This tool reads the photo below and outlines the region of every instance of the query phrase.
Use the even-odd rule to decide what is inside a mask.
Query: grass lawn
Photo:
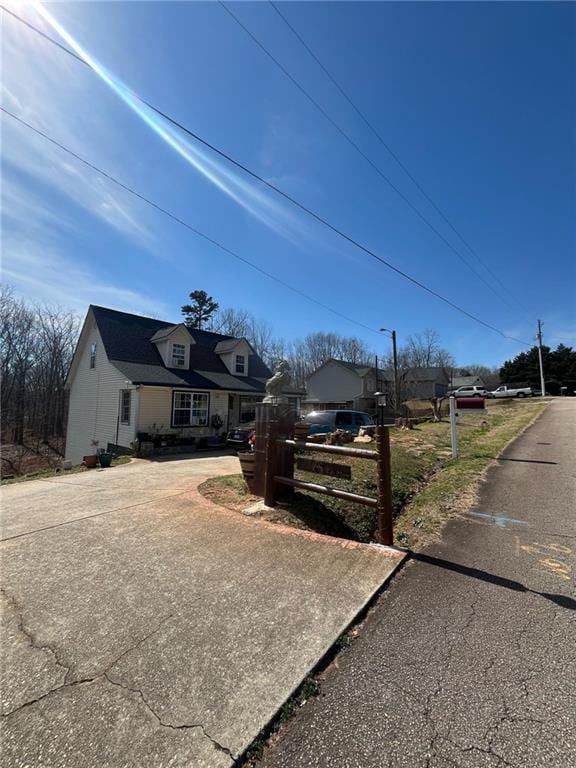
[[[49,468],[39,470],[25,474],[3,479],[0,482],[1,485],[5,485],[50,477],[61,477],[82,472],[89,471],[84,465],[76,465],[68,470]],[[120,456],[113,459],[111,467],[118,466],[130,462],[131,457],[127,456]]]
[[[462,415],[459,420],[460,458],[454,461],[451,457],[449,422],[423,423],[411,430],[391,429],[392,459],[392,486],[395,515],[395,543],[414,549],[439,533],[444,522],[450,515],[468,508],[474,501],[478,484],[487,466],[546,406],[542,402],[531,400],[489,401],[486,413]],[[264,514],[265,519],[272,521],[363,541],[373,540],[376,523],[376,510],[322,495],[298,491],[290,501],[280,503],[275,510]],[[329,485],[368,496],[376,496],[375,462],[347,457],[332,458],[326,454],[307,454],[312,457],[341,464],[349,464],[352,468],[352,480],[334,479],[297,470],[295,476],[303,480]],[[241,511],[258,499],[249,495],[241,474],[207,480],[199,489],[206,497],[221,505]],[[372,444],[357,444],[362,448],[370,449]]]

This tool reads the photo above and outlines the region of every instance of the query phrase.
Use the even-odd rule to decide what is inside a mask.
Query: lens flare
[[[137,94],[92,56],[54,17],[43,5],[35,0],[29,3],[48,25],[53,28],[75,53],[87,63],[106,85],[160,137],[183,158],[214,185],[263,223],[290,238],[297,231],[295,217],[254,186],[204,153],[196,146],[182,136],[172,125],[144,103]]]

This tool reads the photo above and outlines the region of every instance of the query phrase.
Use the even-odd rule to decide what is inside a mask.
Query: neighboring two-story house
[[[307,396],[304,404],[307,410],[352,409],[373,412],[376,406],[374,395],[376,391],[394,393],[394,375],[392,370],[360,365],[334,359],[330,359],[314,371],[307,380]],[[451,379],[444,368],[430,368],[412,368],[399,371],[399,386],[402,400],[417,399],[426,399],[446,396]]]
[[[371,412],[375,409],[374,392],[391,390],[393,383],[393,375],[391,371],[379,369],[365,365],[360,365],[334,359],[329,359],[312,373],[307,380],[307,395],[303,405],[308,411],[313,410],[351,409]]]
[[[95,306],[90,306],[80,336],[67,379],[69,394],[69,410],[65,457],[75,463],[81,462],[84,455],[95,452],[95,442],[100,449],[115,446],[129,448],[139,433],[169,433],[198,438],[215,434],[214,422],[222,421],[220,432],[254,420],[255,406],[264,397],[266,381],[272,373],[246,340],[232,337]],[[287,393],[294,408],[298,409],[298,393]]]

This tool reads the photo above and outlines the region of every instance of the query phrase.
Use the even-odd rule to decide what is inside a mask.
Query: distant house
[[[477,375],[463,376],[453,376],[451,380],[451,389],[456,389],[463,386],[479,386],[484,388],[489,391],[496,389],[501,383],[499,374],[488,374],[481,376]]]
[[[303,404],[307,411],[316,410],[351,409],[369,411],[374,409],[374,392],[385,383],[386,379],[390,374],[381,370],[377,373],[374,367],[350,363],[332,358],[328,360],[309,376],[307,382],[307,395]]]
[[[95,452],[95,441],[100,449],[115,446],[129,448],[139,433],[172,434],[194,438],[212,436],[217,430],[214,424],[221,422],[220,432],[254,420],[255,406],[264,397],[266,381],[272,374],[247,341],[202,330],[91,305],[88,310],[67,379],[70,396],[65,457],[78,464],[84,455]],[[299,409],[299,394],[286,393],[295,409]]]
[[[422,368],[410,368],[401,372],[400,378],[402,399],[426,399],[443,397],[447,395],[450,384],[450,377],[447,371],[441,367],[426,367]]]
[[[392,369],[379,369],[369,366],[350,363],[334,359],[330,359],[314,371],[307,380],[307,396],[303,404],[307,411],[315,409],[326,410],[345,408],[372,412],[376,406],[374,393],[380,391],[393,393],[394,377]],[[448,392],[450,380],[448,373],[442,368],[413,368],[399,372],[399,377],[402,400],[445,396]]]
[[[452,389],[456,389],[460,387],[467,386],[474,386],[487,387],[483,378],[484,377],[471,375],[469,376],[453,376],[451,381],[451,385]]]

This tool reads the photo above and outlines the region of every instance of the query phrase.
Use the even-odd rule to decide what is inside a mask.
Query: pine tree
[[[206,321],[210,320],[212,316],[216,313],[219,307],[217,302],[203,290],[197,290],[190,293],[189,297],[193,303],[182,306],[181,311],[185,318],[186,325],[192,328],[201,329]]]

